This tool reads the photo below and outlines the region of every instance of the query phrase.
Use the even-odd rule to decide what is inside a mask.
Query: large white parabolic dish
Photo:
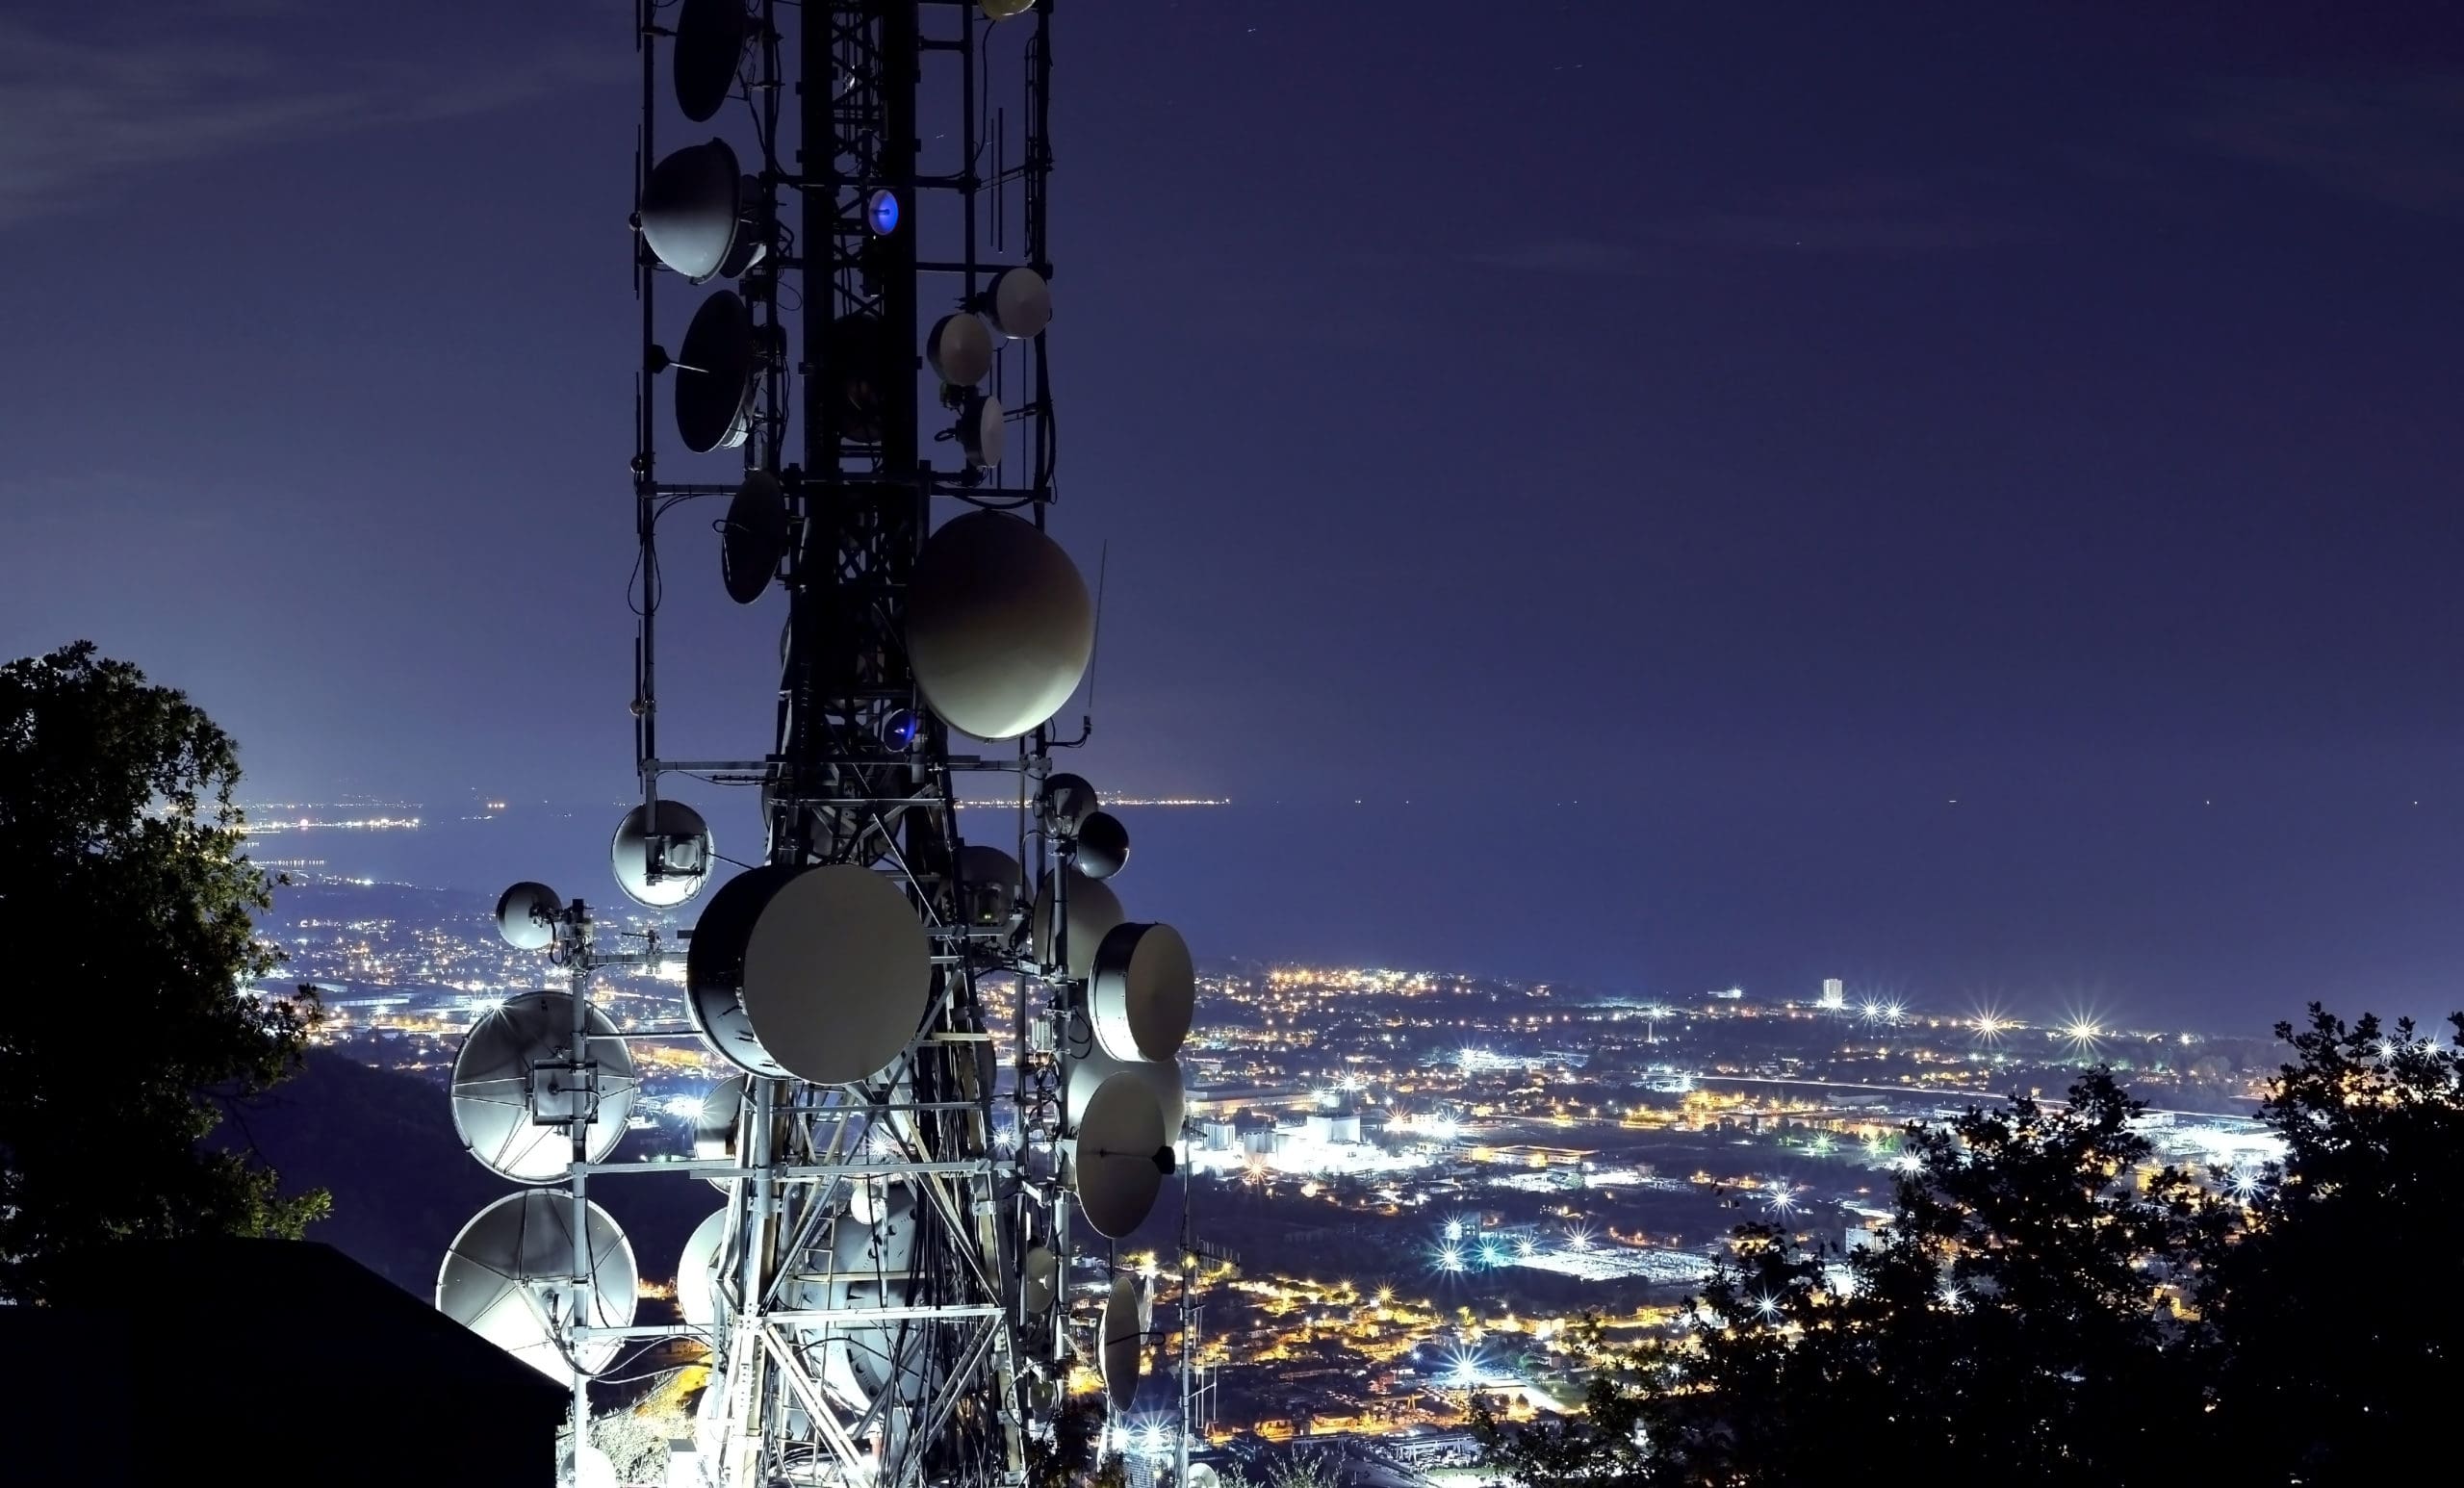
[[[1085,584],[1065,552],[1031,523],[1005,512],[983,510],[957,517],[932,533],[914,566],[906,630],[910,658],[928,705],[954,729],[984,739],[1008,739],[1027,732],[1050,719],[1076,689],[1087,669],[1094,640],[1093,611]]]
[[[1131,1234],[1152,1210],[1171,1163],[1162,1106],[1146,1081],[1125,1071],[1102,1080],[1087,1102],[1070,1148],[1068,1175],[1090,1225],[1104,1237],[1116,1240]]]
[[[573,1002],[567,993],[540,990],[511,998],[475,1020],[455,1057],[450,1091],[451,1113],[457,1134],[474,1158],[500,1175],[523,1183],[548,1183],[563,1178],[574,1158],[570,1129],[534,1122],[542,1104],[533,1091],[557,1073],[534,1067],[566,1060],[574,1044]],[[598,1108],[586,1130],[587,1161],[604,1161],[621,1142],[640,1087],[629,1050],[607,1014],[593,1005],[587,1009],[587,1057],[597,1065]]]
[[[722,1251],[730,1211],[722,1209],[706,1217],[688,1237],[680,1254],[675,1281],[675,1302],[684,1322],[690,1327],[709,1327],[715,1320],[715,1270]]]
[[[1091,975],[1097,950],[1112,930],[1125,921],[1127,915],[1116,894],[1104,883],[1067,874],[1065,885],[1065,919],[1056,903],[1056,886],[1065,876],[1053,873],[1039,887],[1033,911],[1032,950],[1039,963],[1047,966],[1059,965],[1055,939],[1065,938],[1067,955],[1066,975],[1073,980],[1086,980]]]
[[[1173,1059],[1185,1040],[1193,1018],[1195,988],[1194,963],[1184,938],[1170,925],[1123,923],[1109,931],[1097,946],[1090,981],[1089,1011],[1094,1037],[1106,1053],[1118,1060],[1158,1061]],[[1082,885],[1070,885],[1073,899]]]
[[[732,879],[713,899],[688,945],[688,1002],[700,1029],[719,1053],[755,1074],[834,1085],[866,1079],[894,1061],[914,1036],[930,1004],[932,969],[930,939],[909,900],[884,876],[851,864],[803,868],[764,867]]]
[[[723,140],[713,140],[678,150],[656,164],[645,184],[638,218],[644,242],[662,264],[696,284],[722,273],[740,273],[758,254],[744,220],[744,181],[735,153]]]
[[[1152,1093],[1162,1114],[1167,1142],[1177,1142],[1186,1115],[1186,1092],[1183,1073],[1177,1060],[1158,1062],[1114,1060],[1098,1047],[1069,1060],[1064,1087],[1065,1131],[1075,1133],[1094,1093],[1106,1080],[1121,1073],[1143,1082]]]
[[[623,1340],[599,1340],[581,1347],[570,1362],[559,1346],[553,1321],[570,1311],[575,1256],[570,1197],[541,1190],[504,1196],[480,1211],[452,1242],[439,1273],[435,1302],[440,1311],[559,1382],[571,1382],[577,1370],[592,1375],[607,1367],[623,1346]],[[631,1246],[612,1218],[596,1203],[587,1204],[586,1236],[590,1271],[579,1321],[590,1327],[629,1327],[634,1315],[638,1275]]]
[[[1100,1367],[1108,1398],[1114,1411],[1126,1410],[1136,1395],[1144,1350],[1144,1334],[1135,1282],[1129,1275],[1116,1275],[1103,1310],[1100,1324]]]

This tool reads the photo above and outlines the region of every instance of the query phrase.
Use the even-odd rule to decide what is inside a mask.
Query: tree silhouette
[[[2349,1026],[2313,1003],[2306,1029],[2281,1023],[2275,1032],[2297,1054],[2272,1083],[2261,1116],[2288,1147],[2284,1162],[2241,1184],[2250,1202],[2246,1232],[2220,1254],[2201,1295],[2220,1349],[2217,1424],[2220,1461],[2244,1474],[2312,1482],[2389,1482],[2418,1475],[2424,1444],[2447,1437],[2464,1380],[2464,1296],[2435,1259],[2453,1250],[2464,1223],[2464,1014],[2453,1015],[2447,1039],[2425,1038],[2408,1019],[2387,1028],[2368,1014]]]
[[[233,742],[183,696],[83,643],[0,666],[0,936],[34,961],[33,970],[0,1005],[0,1297],[38,1300],[60,1262],[116,1241],[212,1233],[294,1236],[325,1207],[323,1193],[282,1198],[274,1174],[242,1154],[200,1146],[229,1103],[263,1090],[296,1066],[304,1041],[306,1010],[286,1000],[260,1000],[244,989],[279,964],[279,954],[254,937],[252,911],[269,907],[266,880],[240,853],[242,817],[231,796],[239,776]]]

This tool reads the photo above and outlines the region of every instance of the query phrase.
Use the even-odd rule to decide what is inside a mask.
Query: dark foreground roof
[[[570,1393],[330,1246],[315,1243],[218,1239],[124,1246],[62,1276],[53,1307],[0,1307],[0,1353],[12,1385],[0,1394],[0,1457],[12,1481],[116,1485],[189,1479],[548,1486],[554,1480],[554,1440]]]

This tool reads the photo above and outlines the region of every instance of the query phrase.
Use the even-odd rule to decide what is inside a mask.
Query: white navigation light
[[[1125,1072],[1104,1079],[1088,1101],[1069,1150],[1067,1175],[1091,1228],[1116,1241],[1132,1233],[1153,1209],[1164,1180],[1176,1166],[1161,1105],[1146,1081]]]
[[[495,913],[500,936],[512,948],[526,950],[543,949],[553,942],[555,921],[565,911],[560,897],[546,885],[526,881],[511,885],[500,897]]]
[[[1065,941],[1067,963],[1064,973],[1071,980],[1086,980],[1091,975],[1097,952],[1105,936],[1126,919],[1126,912],[1116,895],[1104,884],[1074,875],[1067,877],[1065,912],[1055,893],[1061,875],[1047,877],[1039,887],[1033,911],[1032,949],[1038,962],[1047,967],[1060,967],[1060,941]]]
[[[1173,1059],[1186,1039],[1193,1019],[1195,988],[1193,960],[1183,937],[1170,925],[1122,923],[1109,931],[1098,945],[1091,966],[1089,1005],[1094,1037],[1106,1053],[1118,1060],[1158,1061]]]
[[[676,16],[673,64],[675,93],[680,111],[693,122],[706,122],[719,111],[736,85],[739,66],[753,25],[741,0],[682,0]]]
[[[541,990],[509,999],[476,1019],[456,1054],[449,1091],[455,1131],[471,1154],[491,1170],[518,1182],[535,1184],[563,1179],[575,1156],[570,1124],[555,1122],[558,1116],[586,1116],[585,1160],[603,1162],[621,1142],[640,1087],[629,1050],[609,1017],[595,1005],[585,1009],[587,1072],[574,1056],[574,1005],[568,993]]]
[[[574,1319],[591,1327],[629,1327],[634,1316],[638,1274],[631,1246],[612,1218],[595,1202],[586,1205],[587,1279],[576,1297],[572,1198],[546,1191],[527,1191],[496,1200],[468,1222],[449,1246],[436,1284],[437,1309],[560,1383],[605,1370],[623,1347],[621,1339],[595,1340],[576,1347],[570,1360],[561,1344],[559,1320]]]
[[[1033,269],[1019,267],[1003,271],[995,280],[987,297],[991,319],[1006,337],[1025,340],[1040,334],[1048,325],[1052,317],[1051,294],[1046,280]]]
[[[681,803],[662,798],[656,802],[656,833],[650,828],[652,818],[646,807],[635,807],[621,820],[610,845],[611,869],[621,890],[633,901],[654,909],[672,908],[693,898],[707,881],[714,843],[706,823],[695,809]],[[656,849],[657,876],[653,878],[654,845]]]
[[[1077,688],[1087,670],[1094,640],[1092,605],[1079,573],[1065,551],[1030,522],[1005,512],[984,510],[957,517],[934,532],[915,564],[906,629],[910,659],[927,702],[953,729],[986,739],[1007,739],[1028,732],[1048,720]]]
[[[759,185],[741,173],[736,154],[723,140],[713,139],[705,143],[680,149],[655,165],[645,184],[638,218],[644,241],[662,264],[697,284],[716,276],[737,277],[761,258],[763,249],[753,216]]]
[[[933,957],[926,933],[908,898],[884,876],[847,863],[804,868],[775,865],[743,872],[724,885],[705,911],[687,949],[687,1006],[700,1031],[717,1052],[754,1074],[836,1085],[869,1078],[893,1062],[914,1036],[930,1005]]]
[[[944,385],[968,389],[983,381],[990,373],[995,350],[991,330],[984,320],[973,313],[963,312],[944,317],[932,327],[926,342],[926,359]]]
[[[689,450],[699,453],[741,446],[749,433],[752,408],[757,391],[757,341],[751,314],[742,298],[724,290],[712,295],[696,312],[673,364],[677,378],[675,408],[680,439]]]

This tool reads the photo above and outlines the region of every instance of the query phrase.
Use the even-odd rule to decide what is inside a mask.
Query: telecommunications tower
[[[639,905],[669,911],[701,895],[720,859],[703,814],[664,793],[680,778],[758,793],[760,860],[710,890],[691,930],[616,950],[586,904],[527,882],[505,891],[500,932],[563,968],[564,988],[513,998],[475,1024],[455,1065],[454,1116],[475,1158],[524,1188],[481,1211],[455,1241],[439,1279],[438,1306],[572,1387],[584,1421],[590,1381],[646,1344],[690,1334],[710,1350],[687,1464],[708,1484],[1017,1484],[1052,1433],[1073,1363],[1097,1369],[1114,1409],[1127,1405],[1151,1342],[1150,1298],[1116,1274],[1096,1314],[1072,1317],[1073,1260],[1098,1261],[1147,1218],[1179,1153],[1184,1103],[1176,1055],[1191,1026],[1195,984],[1189,948],[1168,925],[1132,920],[1111,886],[1130,841],[1085,779],[1056,771],[1054,718],[1082,685],[1094,649],[1094,608],[1079,571],[1044,529],[1057,499],[1058,444],[1047,359],[1050,0],[638,0],[642,96],[633,245],[642,351],[636,393],[635,757],[642,799],[619,822],[610,851],[617,886]],[[697,501],[721,506],[713,589],[745,605],[784,591],[774,736],[746,758],[677,759],[660,755],[657,653],[662,518]],[[621,1228],[588,1194],[612,1178],[704,1177],[725,1195],[678,1264],[679,1324],[636,1323],[637,1263]],[[628,1039],[694,1037],[735,1072],[703,1099],[690,1154],[615,1162],[640,1086]],[[592,999],[599,975],[627,967],[682,971],[679,1027],[623,1032]],[[656,150],[680,117],[687,143]]]

